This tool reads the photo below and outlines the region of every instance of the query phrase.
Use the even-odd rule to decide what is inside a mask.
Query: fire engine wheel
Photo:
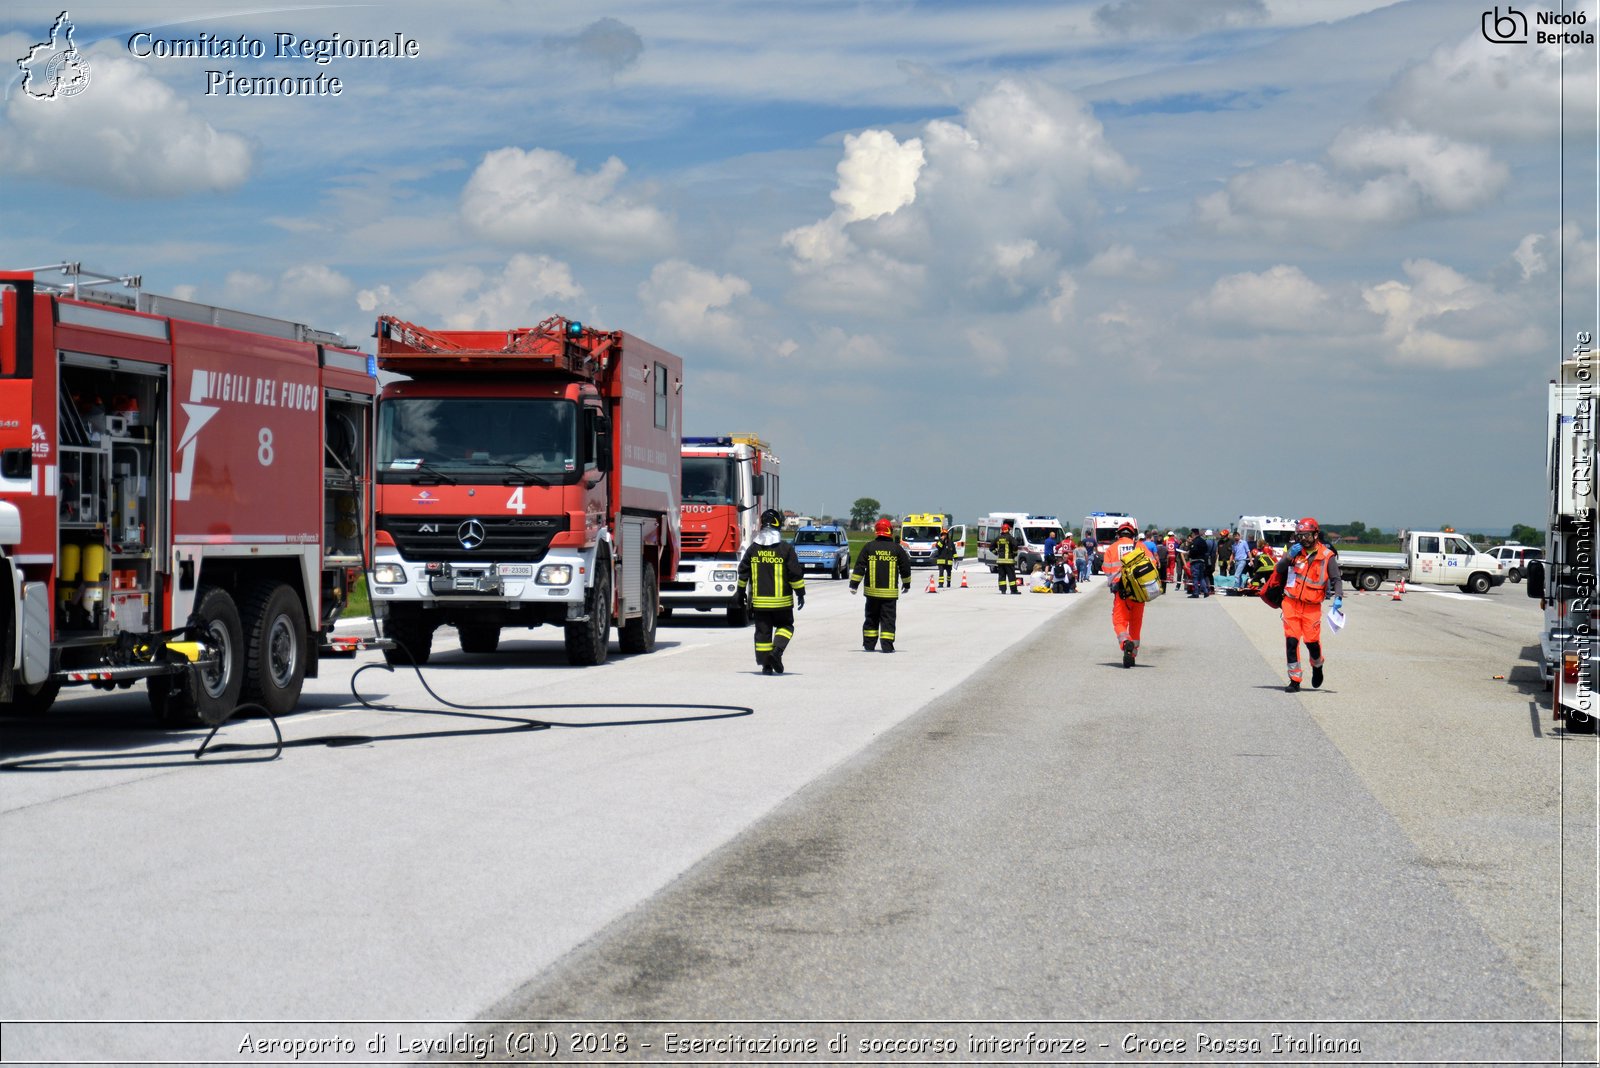
[[[1382,582],[1382,576],[1379,572],[1371,571],[1364,571],[1360,573],[1359,581],[1359,585],[1362,590],[1369,592],[1378,590]]]
[[[153,710],[162,722],[174,726],[215,726],[225,721],[237,707],[244,682],[242,664],[244,645],[243,629],[237,607],[228,592],[214,586],[201,586],[198,592],[194,612],[199,618],[200,636],[216,655],[216,663],[180,676],[154,677],[149,682],[149,696]]]
[[[627,620],[619,630],[619,642],[621,650],[626,653],[649,653],[654,649],[656,641],[658,586],[655,567],[646,565],[641,578],[642,605],[640,614],[636,619]]]
[[[307,668],[308,650],[304,609],[296,592],[285,583],[265,582],[256,587],[247,602],[243,616],[245,644],[243,699],[246,703],[258,703],[274,716],[286,714],[294,709],[300,696]]]
[[[462,651],[471,654],[490,654],[496,652],[500,638],[500,626],[492,625],[457,625],[457,632]]]
[[[590,666],[605,662],[608,653],[612,607],[611,569],[609,558],[597,558],[595,583],[589,594],[586,605],[588,620],[580,622],[569,623],[564,626],[565,649],[568,663],[575,666]]]
[[[18,681],[13,694],[13,700],[0,708],[4,714],[28,717],[41,716],[49,712],[59,694],[61,687],[59,682],[47,681],[32,689]]]
[[[387,663],[395,667],[422,666],[430,660],[434,627],[420,618],[414,618],[392,611],[385,624],[385,636],[404,648],[384,649],[384,656]]]

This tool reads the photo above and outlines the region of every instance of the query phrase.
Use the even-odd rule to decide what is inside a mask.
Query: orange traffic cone
[[[968,586],[967,574],[964,569],[961,574],[961,582],[959,588],[964,589],[970,588]]]
[[[937,593],[937,588],[934,574],[930,572],[929,583],[925,592],[930,593]]]
[[[1391,599],[1393,601],[1401,601],[1404,591],[1405,581],[1403,577],[1394,582],[1394,590]]]

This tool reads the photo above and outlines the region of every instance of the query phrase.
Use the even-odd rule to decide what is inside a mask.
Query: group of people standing
[[[1153,527],[1141,535],[1131,523],[1122,523],[1113,541],[1099,548],[1101,568],[1113,598],[1112,622],[1124,668],[1134,667],[1141,644],[1144,615],[1150,595],[1121,580],[1124,567],[1139,567],[1158,577],[1160,591],[1187,580],[1190,598],[1209,597],[1219,560],[1227,561],[1222,573],[1237,576],[1242,586],[1252,575],[1282,590],[1282,613],[1290,692],[1299,692],[1304,678],[1298,647],[1303,641],[1310,658],[1312,688],[1322,685],[1325,661],[1320,641],[1322,605],[1330,596],[1333,610],[1342,611],[1342,583],[1337,554],[1324,540],[1317,520],[1308,516],[1296,521],[1296,539],[1276,561],[1266,546],[1251,545],[1224,529],[1216,539],[1195,527],[1182,542],[1172,530],[1159,539]],[[794,635],[794,612],[805,603],[804,570],[792,545],[780,538],[781,514],[769,508],[761,515],[761,528],[739,564],[738,588],[749,597],[755,624],[755,656],[764,674],[783,674],[783,653]],[[874,540],[860,549],[850,573],[849,589],[866,594],[862,639],[864,651],[895,652],[898,597],[910,591],[912,562],[904,546],[894,538],[890,519],[877,520]],[[1053,590],[1075,593],[1077,582],[1088,579],[1090,545],[1076,545],[1070,535],[1048,539],[1043,547]],[[1015,573],[1020,548],[1007,521],[993,542],[1000,594],[1019,594],[1021,581]],[[955,551],[953,540],[945,529],[934,552],[941,584],[948,587]]]
[[[1112,622],[1124,668],[1133,668],[1141,642],[1146,601],[1130,594],[1120,577],[1125,562],[1136,549],[1143,549],[1158,563],[1162,590],[1175,581],[1181,584],[1186,569],[1191,599],[1210,596],[1218,559],[1228,560],[1224,573],[1237,576],[1242,587],[1253,577],[1282,590],[1280,614],[1283,623],[1288,677],[1287,692],[1299,692],[1304,678],[1298,646],[1304,641],[1311,665],[1311,687],[1322,686],[1325,661],[1321,644],[1322,607],[1326,600],[1334,612],[1342,612],[1342,580],[1336,551],[1324,540],[1317,519],[1308,516],[1296,521],[1296,539],[1277,560],[1266,545],[1253,545],[1223,529],[1215,545],[1196,527],[1182,543],[1171,530],[1158,542],[1152,528],[1141,537],[1130,522],[1118,527],[1116,540],[1106,546],[1101,566],[1113,598]]]

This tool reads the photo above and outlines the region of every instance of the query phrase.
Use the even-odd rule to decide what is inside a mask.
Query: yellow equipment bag
[[[1147,602],[1161,595],[1158,566],[1142,543],[1137,545],[1121,558],[1121,569],[1119,577],[1119,589],[1124,599],[1141,602]]]

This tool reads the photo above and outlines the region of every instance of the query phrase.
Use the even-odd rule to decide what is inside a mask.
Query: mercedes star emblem
[[[480,521],[476,519],[469,519],[458,526],[457,535],[460,543],[464,549],[471,550],[475,549],[482,545],[486,537],[486,530]]]

